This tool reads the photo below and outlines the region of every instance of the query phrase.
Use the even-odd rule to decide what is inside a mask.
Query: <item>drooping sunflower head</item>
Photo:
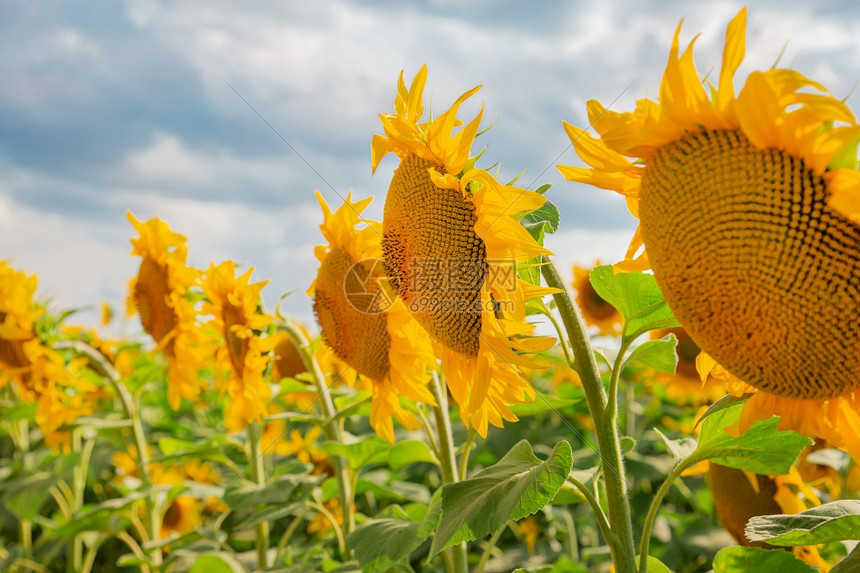
[[[203,287],[208,299],[201,312],[212,317],[208,324],[209,328],[224,339],[216,351],[216,361],[222,376],[221,392],[230,396],[226,416],[226,425],[232,431],[239,431],[248,423],[255,421],[260,422],[266,414],[271,394],[271,389],[263,376],[271,357],[270,353],[278,339],[272,336],[263,337],[261,331],[273,319],[260,308],[260,292],[268,281],[250,283],[253,267],[240,276],[236,277],[236,267],[234,261],[227,261],[217,265],[211,264],[204,277]]]
[[[751,542],[745,535],[745,529],[750,517],[779,514],[794,514],[819,505],[821,502],[814,492],[803,480],[794,466],[787,475],[767,476],[716,464],[711,462],[708,468],[708,480],[716,510],[724,528],[740,545],[773,549],[778,548],[763,542]],[[824,561],[815,546],[793,547],[795,555],[808,564],[817,566],[823,571],[829,571],[830,565]]]
[[[141,223],[129,211],[126,215],[140,236],[131,240],[133,247],[132,254],[142,257],[138,275],[131,283],[131,299],[140,317],[142,326],[168,358],[168,401],[174,409],[178,409],[181,398],[193,400],[199,396],[205,384],[197,374],[205,360],[207,341],[196,325],[197,312],[186,296],[187,290],[199,281],[199,271],[186,265],[187,253],[186,238],[170,229],[168,225],[156,217]]]
[[[626,196],[630,211],[641,220],[621,269],[634,270],[651,267],[668,304],[697,344],[731,373],[761,391],[782,399],[808,402],[838,399],[854,392],[860,381],[860,225],[853,205],[860,204],[860,174],[856,169],[856,143],[860,130],[850,109],[821,85],[793,70],[776,68],[751,74],[736,96],[732,79],[744,56],[746,9],[729,23],[718,85],[704,85],[693,63],[692,44],[681,54],[677,28],[657,101],[641,99],[633,112],[615,113],[592,100],[588,105],[589,117],[600,139],[566,123],[565,127],[586,167],[558,166],[565,178],[617,191]]]
[[[572,285],[576,293],[576,300],[582,313],[583,318],[587,325],[597,328],[601,335],[620,335],[623,322],[623,318],[620,312],[597,293],[590,281],[590,275],[591,269],[574,265],[573,270],[574,279]],[[592,267],[600,266],[601,262],[598,259]]]
[[[399,395],[424,404],[435,404],[432,395],[426,387],[429,369],[436,365],[428,338],[389,288],[380,247],[381,230],[378,222],[365,220],[360,216],[372,199],[351,202],[351,192],[343,204],[333,213],[318,192],[317,196],[324,214],[324,221],[321,229],[328,242],[315,248],[321,266],[308,294],[313,296],[313,308],[326,343],[346,366],[371,382],[373,394],[370,423],[379,435],[394,443],[393,415],[408,430],[420,427],[419,419],[401,406]],[[357,229],[360,222],[365,225]]]
[[[133,247],[132,254],[143,258],[133,288],[133,299],[144,329],[157,343],[161,343],[174,329],[178,321],[174,307],[173,293],[182,296],[189,285],[193,283],[194,275],[186,266],[187,254],[186,237],[171,230],[167,224],[157,218],[153,218],[143,223],[137,220],[132,213],[128,211],[127,216],[140,236],[130,239]]]
[[[394,104],[395,113],[380,115],[385,135],[375,135],[372,144],[372,163],[374,171],[385,154],[393,152],[401,159],[389,187],[384,210],[382,249],[386,266],[401,299],[435,343],[452,394],[461,407],[461,418],[485,436],[488,423],[501,426],[504,419],[517,420],[506,406],[532,398],[533,392],[516,368],[529,363],[517,350],[533,351],[551,344],[548,340],[520,338],[532,331],[525,323],[524,301],[547,292],[522,282],[516,276],[516,265],[547,253],[520,224],[515,215],[540,207],[546,200],[538,193],[498,182],[489,172],[475,167],[469,153],[481,122],[482,112],[455,132],[459,107],[479,89],[475,88],[461,95],[447,111],[430,120],[422,121],[426,67],[422,67],[408,89],[401,75]]]

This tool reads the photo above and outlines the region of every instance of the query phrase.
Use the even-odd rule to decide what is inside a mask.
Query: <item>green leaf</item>
[[[393,480],[389,481],[391,474],[387,469],[378,473],[372,472],[364,474],[366,478],[359,478],[356,483],[355,495],[370,494],[377,500],[382,500],[428,502],[430,498],[429,490],[422,484]],[[335,478],[329,478],[321,486],[323,501],[334,498],[338,496],[338,487]]]
[[[32,420],[35,415],[35,404],[29,404],[21,402],[17,402],[11,405],[3,407],[0,411],[0,419],[7,423],[23,419]]]
[[[321,448],[329,454],[340,456],[346,460],[351,470],[356,471],[369,464],[374,463],[383,463],[387,461],[388,451],[391,446],[384,440],[376,436],[369,436],[357,442],[349,444],[344,444],[337,442],[326,442],[322,444]]]
[[[860,544],[858,544],[847,556],[840,561],[831,569],[830,573],[855,573],[860,570]]]
[[[664,338],[657,340],[649,340],[635,347],[626,360],[627,363],[635,364],[665,373],[674,374],[676,370],[678,359],[676,351],[677,341],[675,334],[671,333]]]
[[[524,417],[536,415],[552,411],[556,411],[580,402],[582,399],[570,399],[560,398],[552,395],[536,392],[536,399],[531,402],[519,403],[509,407],[514,414],[519,417]],[[566,364],[562,367],[567,368]]]
[[[47,472],[37,472],[30,475],[13,480],[4,485],[3,506],[20,520],[33,520],[38,513],[50,494],[49,489],[57,482],[57,476]]]
[[[369,417],[371,411],[372,393],[368,391],[362,391],[353,396],[344,396],[335,398],[336,413],[333,417],[323,420],[322,425],[330,424],[338,420],[347,418],[354,415],[362,417]]]
[[[657,558],[653,556],[649,555],[647,558],[647,569],[648,573],[672,573],[672,571],[661,561]],[[640,557],[638,554],[636,557],[636,562],[638,563]]]
[[[748,573],[777,571],[781,573],[813,573],[817,570],[796,558],[792,553],[781,550],[769,550],[757,548],[740,546],[734,546],[721,549],[715,557],[713,563],[713,573]]]
[[[534,569],[517,568],[511,573],[591,573],[590,569],[579,563],[575,563],[568,557],[562,555],[555,560],[551,566],[544,566]]]
[[[698,447],[688,460],[696,462],[709,459],[718,464],[765,475],[779,475],[786,474],[804,447],[813,443],[810,439],[792,431],[778,431],[778,417],[757,421],[741,436],[735,438],[725,431],[726,427],[738,423],[743,405],[735,405],[712,414],[705,420],[700,434]]]
[[[694,429],[708,417],[717,412],[737,405],[745,403],[752,394],[745,394],[739,397],[730,394],[726,394],[708,407],[708,408],[696,422]]]
[[[189,451],[195,449],[195,442],[169,437],[165,437],[158,440],[158,446],[162,453],[167,456],[181,452]]]
[[[611,265],[607,265],[594,268],[590,276],[590,281],[596,292],[619,311],[625,319],[624,339],[633,339],[653,329],[676,327],[680,325],[665,301],[653,275],[633,272],[615,274]]]
[[[637,443],[635,439],[629,436],[623,436],[620,440],[620,448],[623,456],[635,450],[636,445]]]
[[[269,522],[277,520],[289,515],[295,514],[305,507],[304,502],[297,502],[283,506],[276,505],[267,507],[253,512],[245,519],[234,525],[234,530],[245,530],[250,529],[256,525],[265,521]]]
[[[553,234],[559,229],[560,214],[559,210],[551,201],[547,200],[541,207],[524,215],[520,221],[538,243],[542,246],[545,234]]]
[[[417,522],[410,519],[406,511],[398,506],[393,506],[391,513],[393,517],[370,520],[349,534],[347,538],[348,547],[352,548],[361,565],[362,573],[383,573],[398,564],[407,562],[410,554],[428,538],[438,523],[441,510],[441,496],[438,492],[433,498],[425,516]]]
[[[669,450],[673,455],[676,461],[677,462],[687,458],[694,452],[697,446],[697,441],[693,438],[685,438],[678,440],[671,439],[666,436],[658,429],[654,428],[655,433],[663,440]]]
[[[545,195],[548,190],[552,187],[552,183],[544,183],[534,190],[537,193],[541,195]]]
[[[211,553],[199,555],[187,573],[244,573],[248,570],[234,557],[227,553],[220,552],[218,553]]]
[[[510,520],[518,520],[539,510],[552,500],[563,484],[572,466],[572,454],[570,446],[566,441],[559,442],[545,461],[538,460],[527,441],[523,440],[516,444],[499,462],[477,473],[470,479],[442,487],[442,512],[439,527],[434,538],[430,553],[434,555],[447,547],[462,542],[484,537],[493,532]]]
[[[404,468],[413,463],[427,462],[439,465],[438,461],[430,449],[426,442],[419,440],[405,440],[395,444],[388,452],[388,462],[391,468],[395,470],[399,470]]]
[[[251,510],[262,504],[274,504],[283,505],[288,503],[297,487],[304,484],[313,485],[322,480],[324,476],[316,476],[289,474],[285,474],[271,480],[262,486],[247,480],[238,480],[225,490],[223,500],[233,511],[244,510]]]
[[[540,266],[542,262],[542,257],[536,257],[525,262],[516,265],[516,270],[518,278],[536,286],[540,286],[541,276]],[[535,303],[528,304],[533,301],[527,301],[527,311],[531,311],[532,315],[543,310],[536,307]],[[542,240],[538,242],[542,245]],[[538,301],[541,299],[533,299]]]
[[[116,565],[118,567],[137,567],[138,570],[142,570],[144,565],[149,567],[153,567],[156,565],[152,559],[139,557],[132,553],[127,553],[117,558]]]
[[[860,540],[860,500],[840,500],[806,510],[796,514],[759,516],[751,518],[747,524],[745,534],[752,541],[765,541],[769,544],[781,546],[795,546],[812,545],[845,540]]]
[[[54,534],[60,537],[68,537],[86,531],[93,531],[114,532],[125,527],[120,523],[126,519],[119,514],[136,501],[148,496],[150,492],[134,492],[124,497],[110,499],[94,506],[88,507],[75,514],[72,519],[53,530]]]
[[[316,390],[313,385],[311,385],[293,378],[287,378],[280,379],[278,395],[291,394],[305,394],[303,393],[317,394]]]
[[[853,138],[835,154],[828,165],[828,169],[832,170],[840,168],[846,168],[854,170],[858,168],[857,152],[860,141],[860,134]]]
[[[165,461],[169,460],[174,462],[186,459],[221,461],[226,459],[223,450],[223,446],[230,443],[224,435],[216,435],[205,440],[191,441],[169,437],[165,437],[158,440],[158,444],[162,455],[153,456],[152,461]]]

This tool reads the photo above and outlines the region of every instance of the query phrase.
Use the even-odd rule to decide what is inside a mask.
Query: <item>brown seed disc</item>
[[[472,356],[478,355],[481,327],[481,287],[488,270],[484,241],[473,231],[477,218],[473,204],[466,201],[459,190],[441,189],[434,184],[428,172],[431,166],[444,175],[444,168],[414,155],[403,159],[390,184],[384,210],[382,246],[387,267],[402,299],[419,322],[436,341],[458,352]]]
[[[755,148],[739,130],[694,132],[660,149],[650,161],[642,181],[640,208],[642,234],[654,273],[669,306],[698,345],[734,375],[761,390],[778,396],[802,399],[826,399],[842,395],[860,386],[860,228],[828,207],[826,183],[800,160],[781,150]]]
[[[386,313],[361,313],[348,299],[344,288],[346,275],[352,270],[352,277],[358,273],[363,274],[366,279],[369,275],[369,270],[343,250],[335,247],[322,261],[316,281],[313,308],[325,340],[339,358],[362,375],[377,381],[383,381],[389,372],[389,357],[390,339],[387,329]]]

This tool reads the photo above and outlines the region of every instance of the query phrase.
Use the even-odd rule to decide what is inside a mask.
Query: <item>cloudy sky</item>
[[[228,259],[256,267],[255,277],[272,280],[263,293],[270,308],[284,291],[299,290],[286,302],[285,310],[306,320],[312,316],[305,292],[316,269],[311,247],[321,242],[321,215],[312,195],[316,188],[335,206],[351,187],[357,196],[377,196],[369,214],[378,218],[396,158],[385,158],[373,178],[370,169],[370,139],[379,129],[378,112],[392,111],[396,78],[402,69],[409,80],[424,62],[430,67],[426,96],[439,111],[474,84],[484,86],[462,116],[471,117],[485,103],[485,123],[498,122],[481,140],[489,146],[483,166],[500,161],[502,179],[525,170],[520,185],[554,184],[549,196],[562,211],[562,231],[547,242],[569,274],[569,263],[620,260],[635,224],[618,196],[562,181],[553,164],[578,162],[561,127],[562,119],[585,125],[585,101],[594,97],[618,110],[630,109],[637,98],[656,92],[675,26],[684,17],[683,43],[698,33],[697,62],[701,72],[718,69],[725,26],[743,4],[731,1],[701,3],[655,0],[631,2],[405,1],[352,2],[336,0],[244,3],[209,0],[94,2],[0,0],[0,259],[39,275],[40,291],[59,308],[121,302],[139,261],[129,255],[132,228],[124,213],[130,209],[141,219],[158,216],[189,238],[191,264],[202,266]],[[860,80],[860,10],[851,2],[803,2],[774,0],[751,3],[746,58],[738,77],[781,60],[831,87],[855,109],[860,108],[854,89]],[[95,311],[79,317],[95,324]],[[285,144],[259,116],[290,144]]]

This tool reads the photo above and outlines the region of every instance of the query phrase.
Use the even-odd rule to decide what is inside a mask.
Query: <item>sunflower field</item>
[[[103,323],[130,321],[140,335],[114,341],[75,323],[75,311],[52,308],[40,295],[37,277],[0,259],[0,572],[442,572],[627,573],[779,571],[785,573],[860,571],[860,395],[860,173],[857,158],[860,127],[852,111],[824,86],[789,68],[751,72],[737,92],[734,76],[745,55],[746,9],[728,23],[720,72],[702,77],[676,31],[657,95],[622,113],[589,100],[589,126],[562,125],[584,166],[557,165],[565,179],[620,193],[639,223],[624,261],[560,270],[543,242],[561,223],[548,184],[532,190],[496,178],[491,149],[480,147],[483,113],[460,119],[460,107],[480,89],[468,90],[439,114],[425,109],[426,66],[397,82],[393,105],[371,142],[371,170],[389,153],[397,158],[380,222],[363,216],[372,200],[316,195],[322,212],[315,279],[307,289],[317,324],[305,324],[261,302],[267,282],[233,260],[194,269],[180,223],[128,216],[131,251],[140,268],[129,284],[125,318],[104,307]]]

